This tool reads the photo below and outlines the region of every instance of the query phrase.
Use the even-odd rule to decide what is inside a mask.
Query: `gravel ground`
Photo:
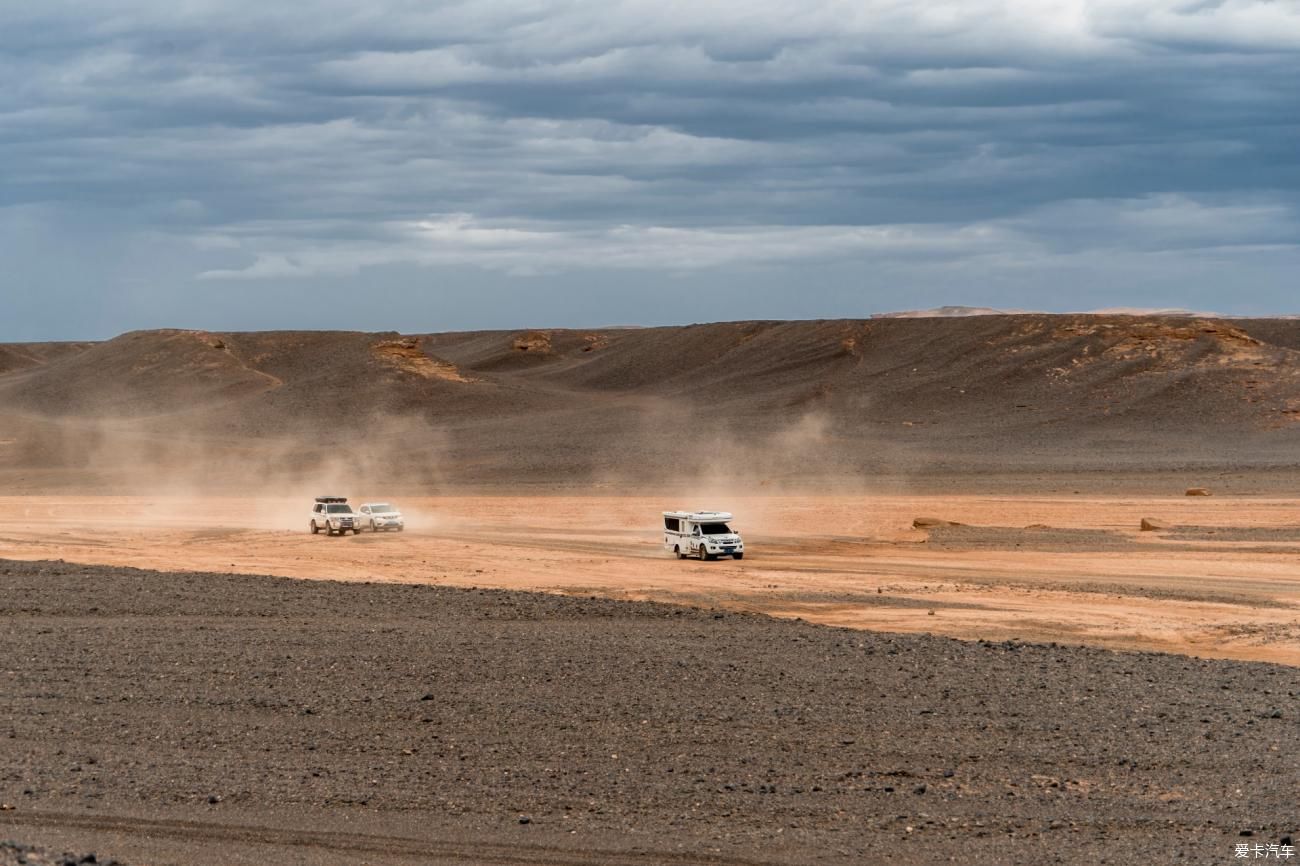
[[[0,866],[126,866],[113,859],[101,859],[94,853],[55,852],[37,847],[7,840],[0,840]]]
[[[370,863],[1077,863],[1234,862],[1235,844],[1288,844],[1298,828],[1295,785],[1300,773],[1300,670],[1277,666],[1046,646],[865,633],[707,610],[501,591],[326,582],[0,560],[0,836],[156,864],[195,862],[196,850],[221,850],[221,862]]]

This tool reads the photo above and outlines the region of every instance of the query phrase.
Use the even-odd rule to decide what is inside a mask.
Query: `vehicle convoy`
[[[360,535],[361,528],[351,508],[347,503],[347,497],[321,496],[316,497],[310,520],[310,530],[314,535],[323,529],[327,535],[342,535],[350,531]]]
[[[390,504],[384,503],[365,503],[360,506],[358,515],[362,528],[368,523],[369,528],[372,532],[393,530],[404,531],[404,519],[400,511]]]
[[[663,512],[664,524],[664,548],[674,553],[679,560],[695,555],[702,560],[711,561],[723,556],[731,556],[738,561],[744,558],[744,546],[740,534],[732,530],[728,524],[733,518],[732,514],[725,512],[703,511],[692,512],[678,511]]]

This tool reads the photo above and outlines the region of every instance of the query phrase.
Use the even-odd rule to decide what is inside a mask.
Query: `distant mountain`
[[[1028,311],[1021,310],[1003,310],[984,307],[956,306],[951,305],[923,310],[899,311],[873,314],[872,318],[941,318],[994,315],[1024,314]]]
[[[1090,314],[1099,315],[1144,316],[1179,317],[1208,318],[1230,318],[1214,312],[1196,311],[1178,308],[1148,308],[1126,307],[1111,307],[1090,311]]]
[[[1001,309],[954,305],[950,305],[930,309],[889,312],[873,314],[872,318],[941,318],[998,315],[1049,315],[1040,311],[1031,311],[1020,309]],[[1077,315],[1149,316],[1215,318],[1229,318],[1217,313],[1176,308],[1113,307],[1079,312]]]

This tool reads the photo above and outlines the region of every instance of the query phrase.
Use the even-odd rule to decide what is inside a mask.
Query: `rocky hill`
[[[103,343],[0,345],[0,469],[11,482],[92,476],[123,481],[159,472],[205,480],[312,474],[325,460],[418,481],[580,483],[585,480],[664,480],[733,474],[786,480],[831,477],[847,472],[907,474],[973,470],[1145,470],[1186,466],[1291,467],[1300,461],[1300,321],[1172,317],[1021,314],[860,320],[723,323],[661,328],[416,334],[336,332],[215,333],[173,330],[129,333]]]

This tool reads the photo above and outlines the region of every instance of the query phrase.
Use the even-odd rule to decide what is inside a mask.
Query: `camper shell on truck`
[[[693,555],[703,560],[714,560],[722,556],[730,556],[738,560],[743,559],[744,553],[743,539],[729,525],[733,518],[732,513],[716,511],[667,511],[663,513],[664,527],[664,547],[675,554],[679,560]]]

